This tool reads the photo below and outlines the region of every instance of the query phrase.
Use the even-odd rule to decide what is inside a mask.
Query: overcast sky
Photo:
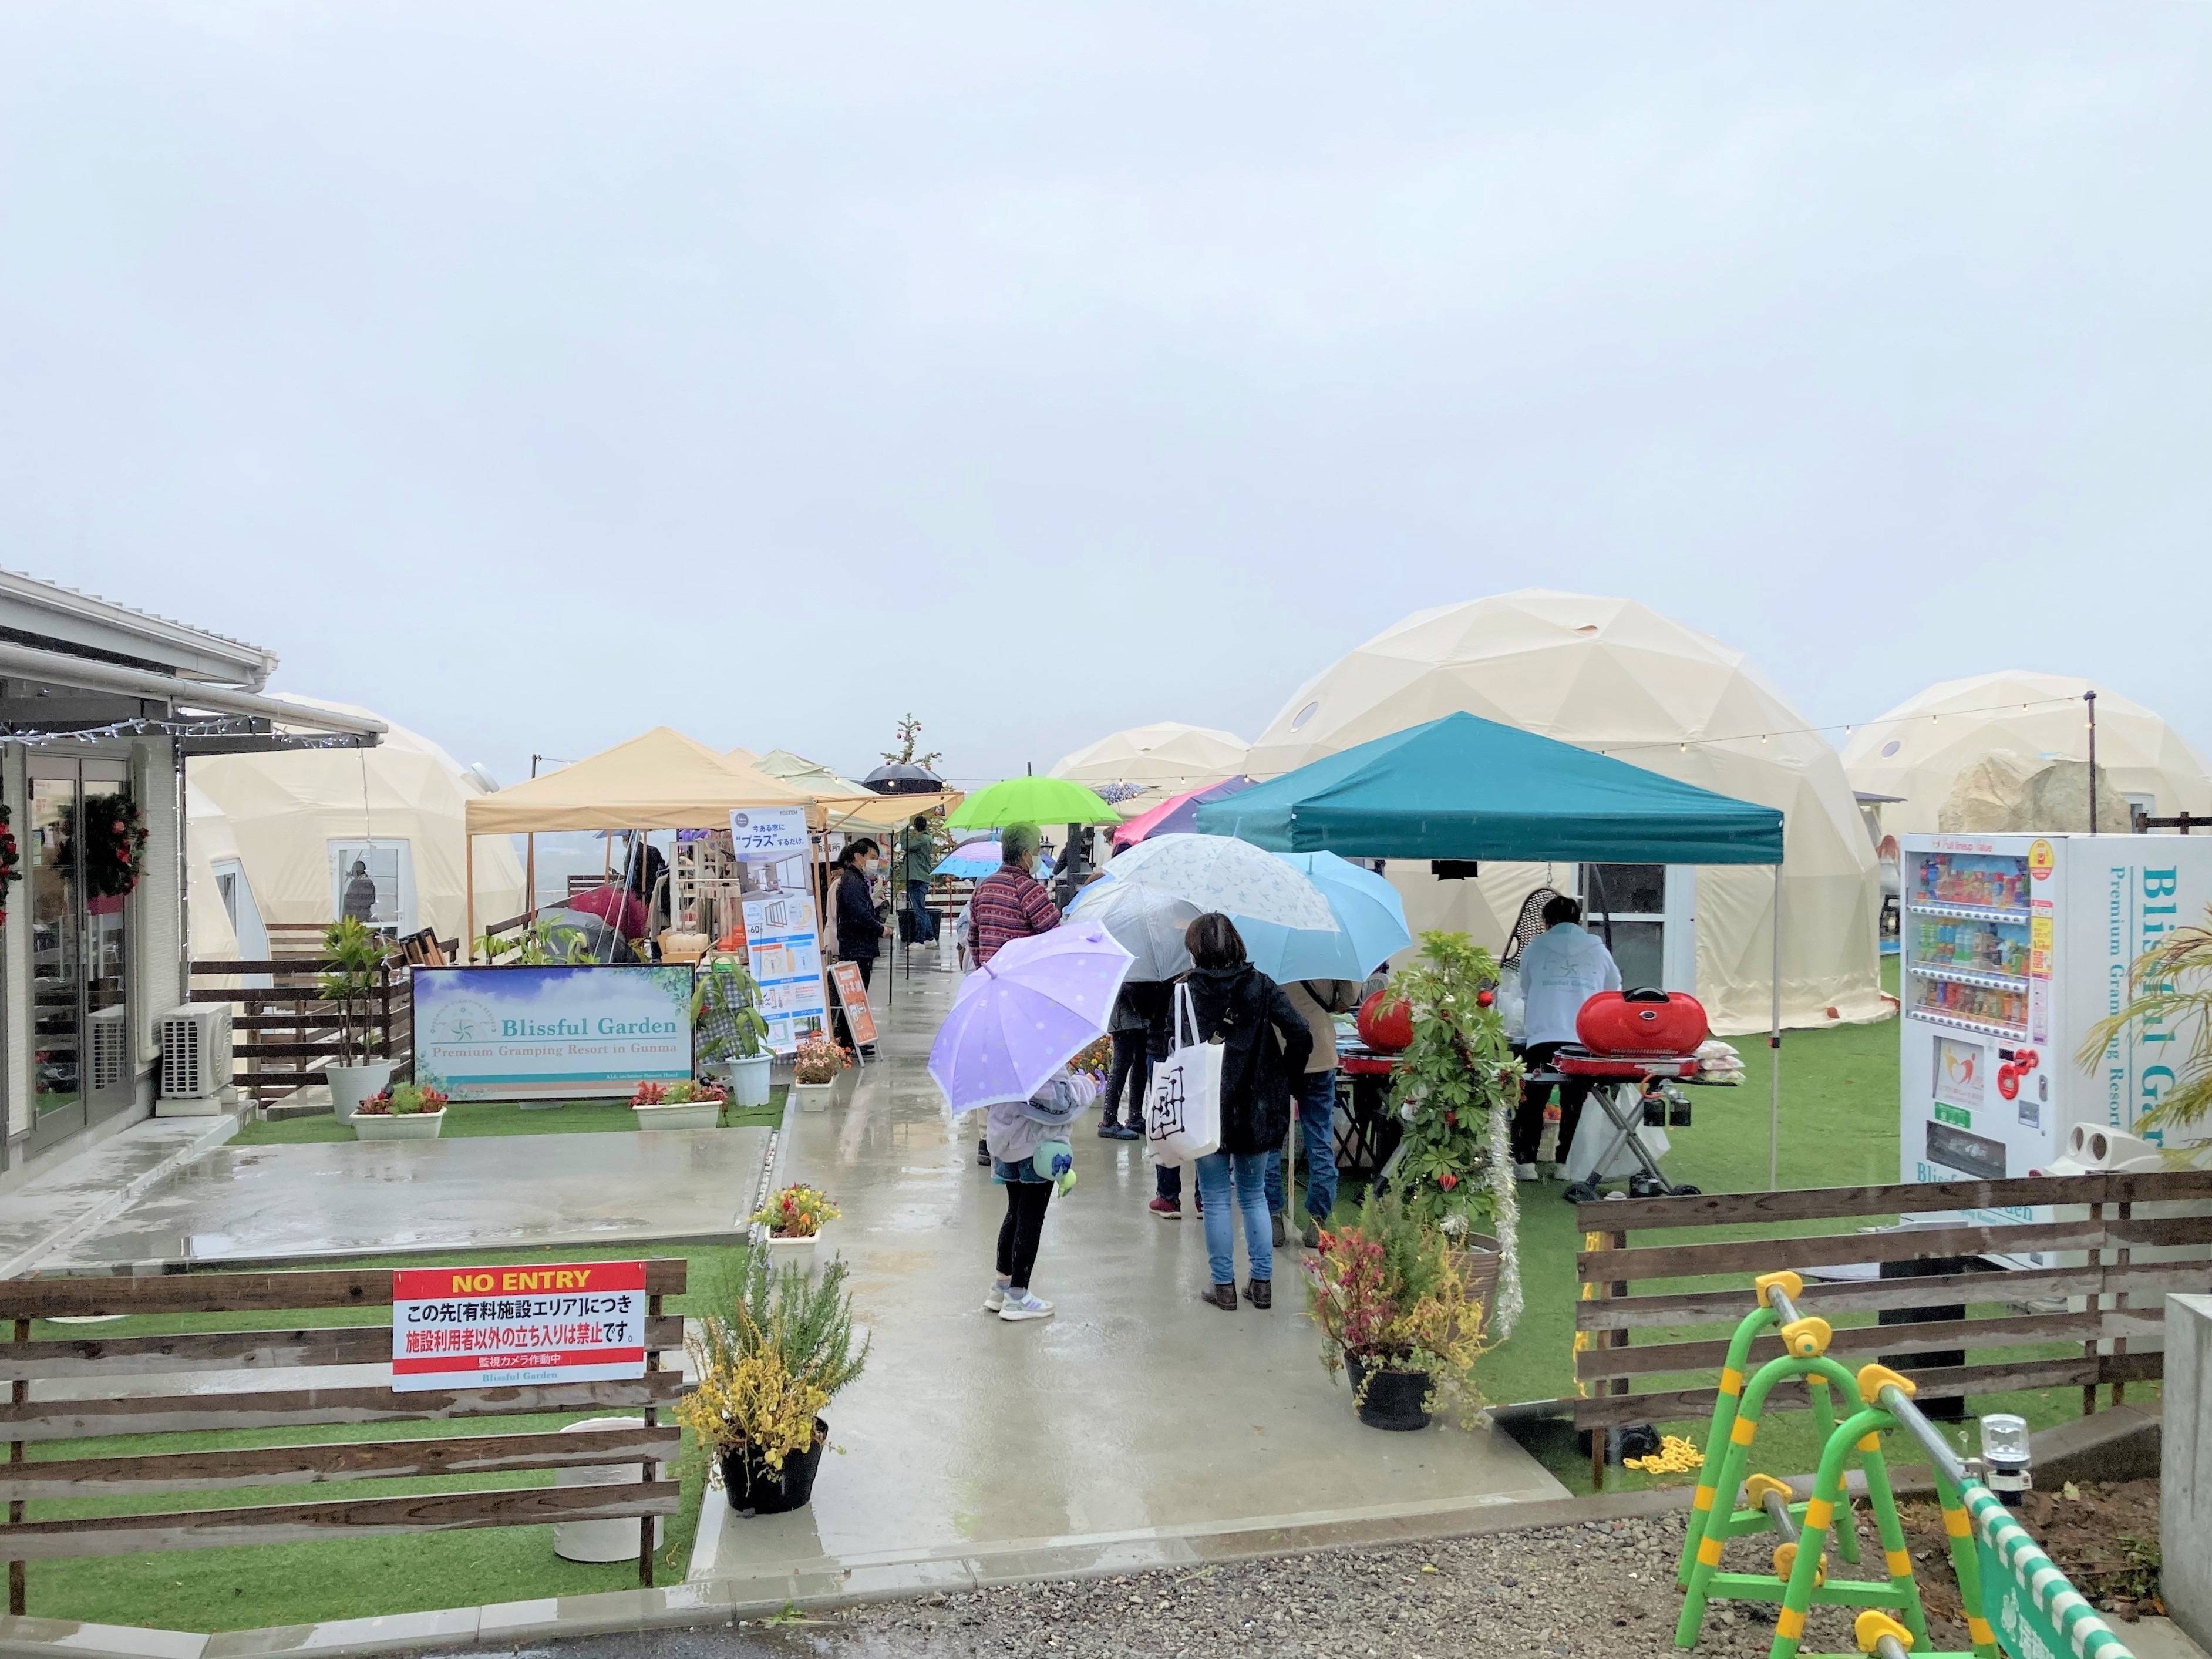
[[[574,757],[665,720],[720,744],[786,745],[858,771],[911,708],[959,778],[1018,770],[1127,723],[1174,717],[1255,735],[1303,678],[1413,609],[1529,585],[1632,595],[1748,650],[1812,720],[1863,720],[1935,679],[2009,665],[2093,674],[2159,709],[2212,753],[2206,531],[2212,516],[2212,8],[2197,5],[1611,6],[1026,4],[101,3],[13,4],[0,20],[0,562],[273,647],[283,687],[372,705],[513,780],[535,751]]]

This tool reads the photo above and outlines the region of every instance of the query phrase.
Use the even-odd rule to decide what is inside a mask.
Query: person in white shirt
[[[1521,956],[1521,981],[1525,1000],[1525,1060],[1528,1072],[1545,1071],[1559,1048],[1577,1042],[1576,1020],[1583,1003],[1601,991],[1622,989],[1621,975],[1608,950],[1581,927],[1581,903],[1571,896],[1557,896],[1544,906],[1545,933],[1529,943]],[[1553,1085],[1526,1084],[1511,1126],[1516,1179],[1536,1179],[1535,1161]],[[1561,1115],[1557,1144],[1558,1164],[1564,1166],[1589,1092],[1588,1081],[1570,1079],[1560,1085]]]

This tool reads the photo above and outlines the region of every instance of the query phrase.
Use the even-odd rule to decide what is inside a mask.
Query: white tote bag
[[[1562,1161],[1567,1182],[1621,1180],[1643,1172],[1643,1165],[1624,1143],[1603,1171],[1595,1170],[1598,1160],[1619,1131],[1597,1101],[1595,1091],[1585,1103],[1571,1146]],[[1638,1126],[1638,1137],[1656,1163],[1664,1157],[1672,1146],[1663,1127]],[[1639,1121],[1642,1103],[1631,1095],[1627,1110]],[[1614,1084],[1599,1083],[1597,1088],[1614,1088]]]
[[[1173,1048],[1167,1058],[1154,1067],[1146,1107],[1147,1146],[1154,1164],[1177,1167],[1218,1150],[1221,1135],[1220,1091],[1224,1049],[1219,1042],[1200,1042],[1188,985],[1176,985],[1173,1009]]]

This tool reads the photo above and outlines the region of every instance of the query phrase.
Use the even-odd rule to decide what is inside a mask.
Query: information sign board
[[[833,964],[830,973],[852,1041],[855,1047],[874,1044],[877,1035],[866,990],[857,964],[848,961]]]
[[[641,1081],[684,1081],[693,1076],[690,967],[678,964],[607,964],[586,966],[415,969],[411,976],[416,1079],[461,1100],[628,1097]]]
[[[801,890],[780,890],[745,896],[742,905],[748,965],[761,992],[758,1009],[769,1029],[768,1045],[776,1054],[794,1052],[801,1037],[827,1029],[828,1006],[815,903],[811,895]]]
[[[398,1392],[464,1387],[480,1382],[532,1385],[636,1378],[646,1373],[646,1263],[632,1261],[402,1269],[394,1273],[392,1290],[392,1388]]]

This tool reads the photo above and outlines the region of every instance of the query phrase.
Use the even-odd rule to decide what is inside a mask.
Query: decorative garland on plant
[[[142,807],[126,793],[119,793],[87,797],[84,802],[85,848],[84,878],[87,890],[92,896],[118,897],[129,896],[138,885],[148,836]]]
[[[0,804],[0,922],[5,920],[8,884],[23,880],[19,846],[11,829],[12,818],[10,810],[3,804]]]
[[[1499,1275],[1490,1322],[1496,1341],[1510,1337],[1524,1308],[1518,1251],[1518,1204],[1511,1146],[1510,1111],[1494,1108],[1491,1112],[1487,1141],[1489,1154],[1489,1188],[1500,1256]]]

